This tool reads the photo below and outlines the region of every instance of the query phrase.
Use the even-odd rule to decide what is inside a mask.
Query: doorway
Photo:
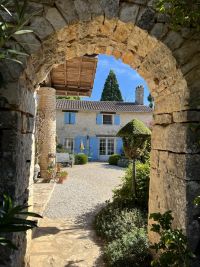
[[[115,152],[115,138],[113,137],[102,137],[100,138],[99,147],[99,157],[100,161],[107,161],[110,155],[114,154]]]

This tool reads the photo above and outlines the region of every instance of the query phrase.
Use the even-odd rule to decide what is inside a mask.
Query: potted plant
[[[56,183],[63,184],[66,179],[67,179],[68,173],[66,171],[62,171],[57,174],[58,178],[58,182]]]

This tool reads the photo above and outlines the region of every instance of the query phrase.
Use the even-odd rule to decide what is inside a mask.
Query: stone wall
[[[184,228],[191,240],[191,245],[195,247],[199,238],[199,226],[196,219],[197,210],[192,205],[194,197],[198,194],[200,182],[199,166],[200,158],[199,144],[200,82],[199,78],[200,70],[200,34],[190,29],[183,28],[177,32],[172,31],[167,23],[167,18],[154,10],[153,0],[131,0],[127,1],[117,0],[37,0],[28,2],[28,13],[39,10],[36,16],[31,19],[30,27],[34,30],[34,33],[16,36],[16,42],[23,42],[24,50],[32,56],[24,60],[24,66],[6,61],[0,66],[0,70],[7,82],[0,92],[0,106],[1,112],[0,137],[1,158],[0,165],[0,190],[9,192],[18,204],[28,201],[29,189],[29,183],[32,179],[31,167],[33,158],[32,153],[35,107],[34,92],[45,78],[54,64],[62,63],[65,59],[69,59],[79,56],[103,53],[121,59],[139,72],[148,83],[151,93],[155,100],[155,126],[153,130],[152,145],[152,163],[150,193],[150,212],[172,209],[175,220],[175,226]],[[12,261],[6,266],[21,266],[24,249],[20,249],[20,251],[12,254]],[[15,241],[23,244],[23,237]],[[150,236],[153,242],[154,237]]]
[[[127,124],[130,121],[135,118],[141,120],[149,126],[152,121],[152,113],[127,113],[129,112],[120,113],[120,125],[98,125],[96,124],[96,120],[97,112],[90,112],[84,111],[76,113],[76,124],[71,125],[67,124],[64,124],[64,112],[57,110],[56,115],[56,125],[57,133],[59,140],[59,142],[63,143],[65,137],[74,137],[82,135],[84,136],[89,135],[89,136],[104,135],[116,135],[120,128]]]

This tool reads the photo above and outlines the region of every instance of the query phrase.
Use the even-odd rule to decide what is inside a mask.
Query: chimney
[[[141,84],[140,86],[137,86],[135,90],[135,103],[139,105],[143,105],[144,103],[144,88]]]

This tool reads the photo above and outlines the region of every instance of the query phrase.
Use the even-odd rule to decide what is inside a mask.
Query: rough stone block
[[[191,124],[179,123],[174,123],[169,125],[164,127],[164,126],[155,125],[152,132],[152,148],[155,149],[161,150],[170,151],[177,153],[199,153],[200,151],[199,139],[198,135],[200,130],[194,131],[193,132],[192,126]]]
[[[105,16],[108,18],[113,18],[118,16],[119,8],[119,0],[100,0],[100,4],[102,8],[105,13]]]
[[[141,11],[141,13],[138,18],[136,24],[136,25],[142,29],[149,31],[151,30],[155,23],[155,17],[156,13],[155,10],[149,7]]]
[[[158,114],[156,115],[155,115],[154,119],[154,123],[157,124],[163,125],[167,125],[172,123],[172,114]]]
[[[139,6],[138,5],[134,5],[127,3],[122,3],[122,5],[120,11],[120,15],[119,17],[121,21],[126,22],[130,22],[135,23],[139,10]]]
[[[172,31],[170,31],[167,35],[165,39],[164,38],[164,42],[172,51],[180,47],[180,46],[183,42],[183,39],[180,33]]]
[[[189,111],[185,111],[175,112],[173,114],[173,121],[176,122],[200,122],[200,111],[193,111],[187,110]]]
[[[31,24],[30,26],[33,30],[36,35],[42,40],[44,39],[52,33],[54,32],[54,30],[50,23],[43,17],[39,16],[34,16],[31,20]]]
[[[150,33],[150,34],[158,39],[162,39],[163,36],[167,33],[168,29],[169,28],[165,25],[167,24],[161,23],[156,23],[153,27]]]
[[[83,21],[87,21],[91,20],[91,15],[90,6],[87,0],[75,0],[74,2],[76,10],[80,20]]]
[[[183,65],[191,59],[199,50],[200,45],[200,41],[198,40],[190,40],[192,41],[187,41],[183,43],[181,47],[175,51],[174,52],[173,54],[177,61],[180,65]]]
[[[26,33],[28,34],[15,35],[15,37],[16,41],[20,43],[24,48],[27,53],[31,54],[36,52],[41,48],[41,44],[38,39],[37,39],[33,33]]]
[[[117,25],[116,26],[115,30],[113,34],[112,39],[117,42],[121,42],[126,43],[131,32],[133,28],[132,29],[132,25],[128,24],[128,25],[122,22],[118,21]]]
[[[59,12],[56,8],[50,8],[46,10],[46,18],[53,27],[55,30],[59,30],[66,26],[66,22],[65,21]]]
[[[58,9],[62,15],[65,19],[68,24],[72,24],[72,23],[77,21],[78,19],[78,15],[75,7],[74,0],[62,1],[63,0],[59,0],[55,1],[55,4]]]

